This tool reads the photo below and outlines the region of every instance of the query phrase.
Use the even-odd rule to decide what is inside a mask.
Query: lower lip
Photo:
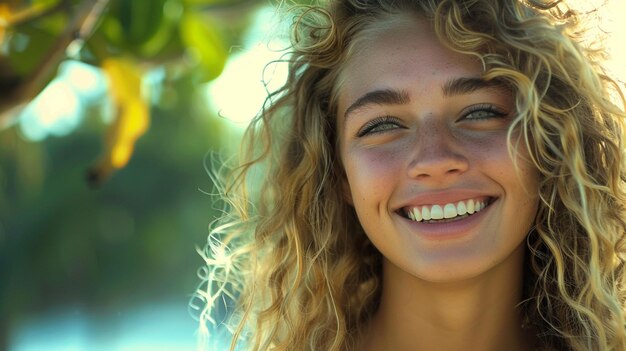
[[[423,237],[430,240],[449,240],[464,237],[470,234],[490,210],[498,199],[494,199],[488,206],[477,212],[465,218],[455,221],[435,223],[419,222],[402,217],[411,227],[412,231],[417,232],[419,236]]]

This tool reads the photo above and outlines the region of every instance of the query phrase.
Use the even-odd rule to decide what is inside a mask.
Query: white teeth
[[[467,205],[466,206],[468,215],[469,214],[473,214],[475,212],[474,201],[471,199],[467,201]]]
[[[414,208],[412,212],[413,212],[414,220],[419,221],[423,220],[422,219],[422,215],[421,212],[418,208]]]
[[[407,216],[414,221],[423,221],[447,219],[453,218],[460,216],[469,215],[480,211],[486,207],[486,203],[483,201],[475,201],[473,198],[466,201],[460,201],[455,205],[454,203],[450,203],[443,205],[422,206],[421,208],[415,207],[407,211]]]
[[[431,216],[429,208],[427,206],[423,206],[422,209],[422,216],[423,220],[430,220],[431,218]]]
[[[430,211],[431,217],[431,219],[436,219],[434,220],[443,219],[444,217],[444,215],[442,207],[439,205],[433,205]]]
[[[457,216],[457,209],[455,205],[453,204],[446,204],[443,211],[444,212],[443,214],[444,218],[452,218]]]
[[[458,215],[465,215],[467,212],[466,206],[464,202],[463,201],[459,201],[461,202],[458,202],[456,207],[456,211]]]

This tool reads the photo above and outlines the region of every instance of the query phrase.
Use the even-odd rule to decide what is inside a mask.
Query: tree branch
[[[69,24],[50,49],[33,72],[19,83],[7,96],[0,98],[0,128],[9,124],[11,119],[15,114],[15,107],[26,103],[32,99],[41,91],[65,56],[68,46],[77,40],[84,40],[91,34],[108,3],[110,0],[85,0],[74,14],[72,19]]]
[[[70,5],[68,0],[61,0],[56,3],[52,5],[41,5],[35,4],[28,8],[14,13],[4,24],[7,27],[13,27],[28,23],[33,22],[41,18],[55,13],[64,9],[68,9]]]

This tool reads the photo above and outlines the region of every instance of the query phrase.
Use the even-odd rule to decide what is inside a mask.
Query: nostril
[[[450,174],[461,173],[461,170],[457,168],[453,169],[451,169],[446,171],[446,174]]]

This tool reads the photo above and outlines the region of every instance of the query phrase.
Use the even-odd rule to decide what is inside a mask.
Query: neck
[[[383,289],[379,308],[372,320],[362,349],[368,351],[391,350],[462,350],[466,351],[479,350],[530,350],[530,339],[522,327],[522,315],[516,307],[522,297],[524,247],[512,254],[520,256],[509,260],[476,277],[454,282],[426,282],[407,273],[385,260],[383,264]]]

